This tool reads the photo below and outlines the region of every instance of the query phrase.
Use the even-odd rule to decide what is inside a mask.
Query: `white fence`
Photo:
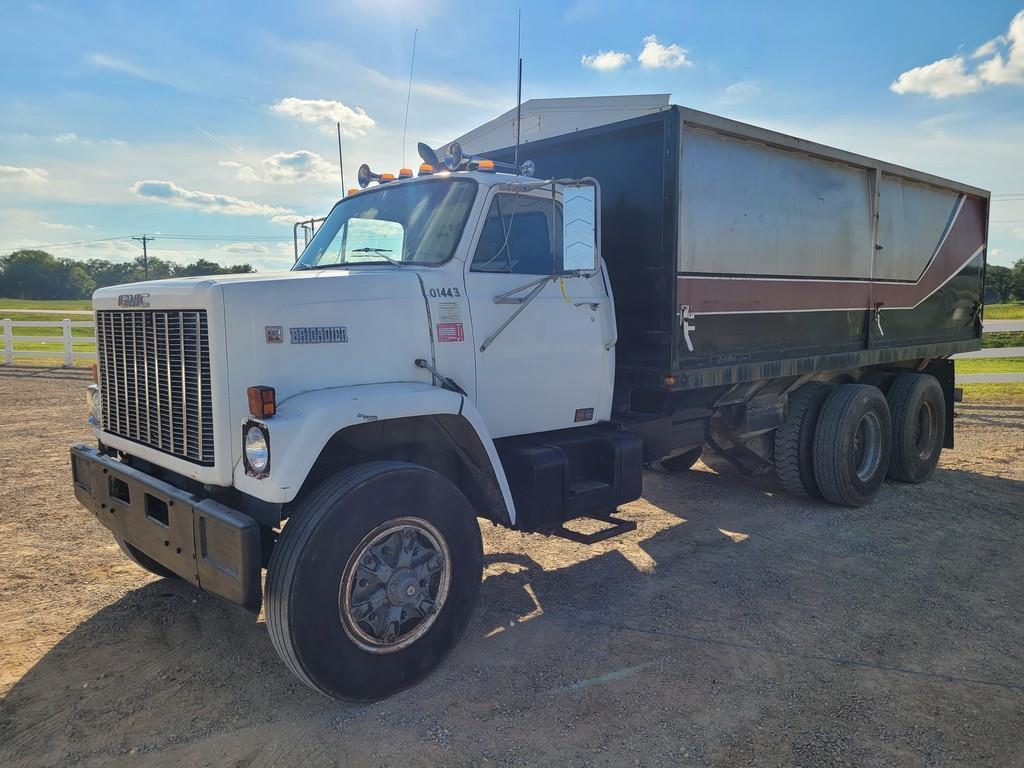
[[[44,321],[32,320],[22,321],[8,319],[1,319],[2,335],[3,364],[7,365],[13,362],[14,357],[61,358],[63,367],[73,367],[75,360],[96,360],[95,352],[74,351],[73,344],[95,344],[95,336],[72,336],[72,329],[83,328],[95,329],[93,321],[74,321],[66,318],[58,321]],[[60,336],[50,335],[15,335],[15,330],[25,328],[59,328],[63,331]],[[38,350],[14,349],[14,342],[45,342],[53,345],[54,349]]]

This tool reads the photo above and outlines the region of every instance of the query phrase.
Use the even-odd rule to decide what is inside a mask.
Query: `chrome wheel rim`
[[[349,638],[362,649],[372,653],[392,653],[409,646],[423,636],[435,623],[447,598],[451,579],[451,559],[446,542],[436,527],[421,518],[405,517],[391,520],[372,531],[355,547],[346,564],[339,590],[339,612],[342,625]]]
[[[856,429],[854,437],[854,466],[857,477],[863,482],[869,481],[877,471],[881,457],[882,429],[881,422],[877,414],[868,412],[862,418]]]

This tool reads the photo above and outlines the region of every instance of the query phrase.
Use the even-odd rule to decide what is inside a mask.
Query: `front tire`
[[[833,391],[823,405],[815,432],[814,447],[814,476],[824,499],[836,504],[854,507],[864,506],[873,498],[884,481],[889,467],[892,445],[891,419],[888,405],[884,395],[877,387],[857,384],[843,384]]]
[[[421,681],[438,665],[459,639],[471,616],[482,578],[482,540],[473,509],[463,494],[444,476],[415,464],[388,461],[369,463],[348,469],[322,482],[299,504],[283,531],[269,563],[266,585],[266,619],[272,642],[283,661],[307,686],[334,698],[369,702],[383,698]]]

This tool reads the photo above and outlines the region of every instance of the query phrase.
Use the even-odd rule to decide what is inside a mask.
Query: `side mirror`
[[[599,199],[599,192],[596,180],[590,179],[583,179],[575,184],[557,183],[556,191],[563,204],[563,271],[568,272],[596,272],[600,263],[599,246],[600,242]]]

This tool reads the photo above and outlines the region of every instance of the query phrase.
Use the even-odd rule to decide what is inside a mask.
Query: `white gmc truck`
[[[88,396],[97,443],[70,449],[75,493],[135,562],[158,575],[181,578],[264,616],[275,648],[301,681],[330,696],[364,701],[383,697],[423,679],[457,641],[470,618],[482,576],[480,518],[517,529],[594,540],[630,530],[636,523],[613,516],[617,506],[641,496],[643,468],[654,461],[671,471],[688,470],[708,445],[748,472],[773,471],[787,490],[839,504],[866,505],[884,481],[923,482],[952,441],[953,353],[979,348],[988,192],[666,103],[579,99],[524,104],[523,120],[554,127],[524,145],[539,178],[510,163],[509,115],[464,137],[470,158],[453,142],[440,159],[426,146],[418,175],[403,171],[397,179],[360,169],[360,186],[334,206],[288,272],[176,279],[101,289],[94,296],[98,349],[97,379]],[[587,538],[562,527],[579,516],[604,520],[608,528]]]

